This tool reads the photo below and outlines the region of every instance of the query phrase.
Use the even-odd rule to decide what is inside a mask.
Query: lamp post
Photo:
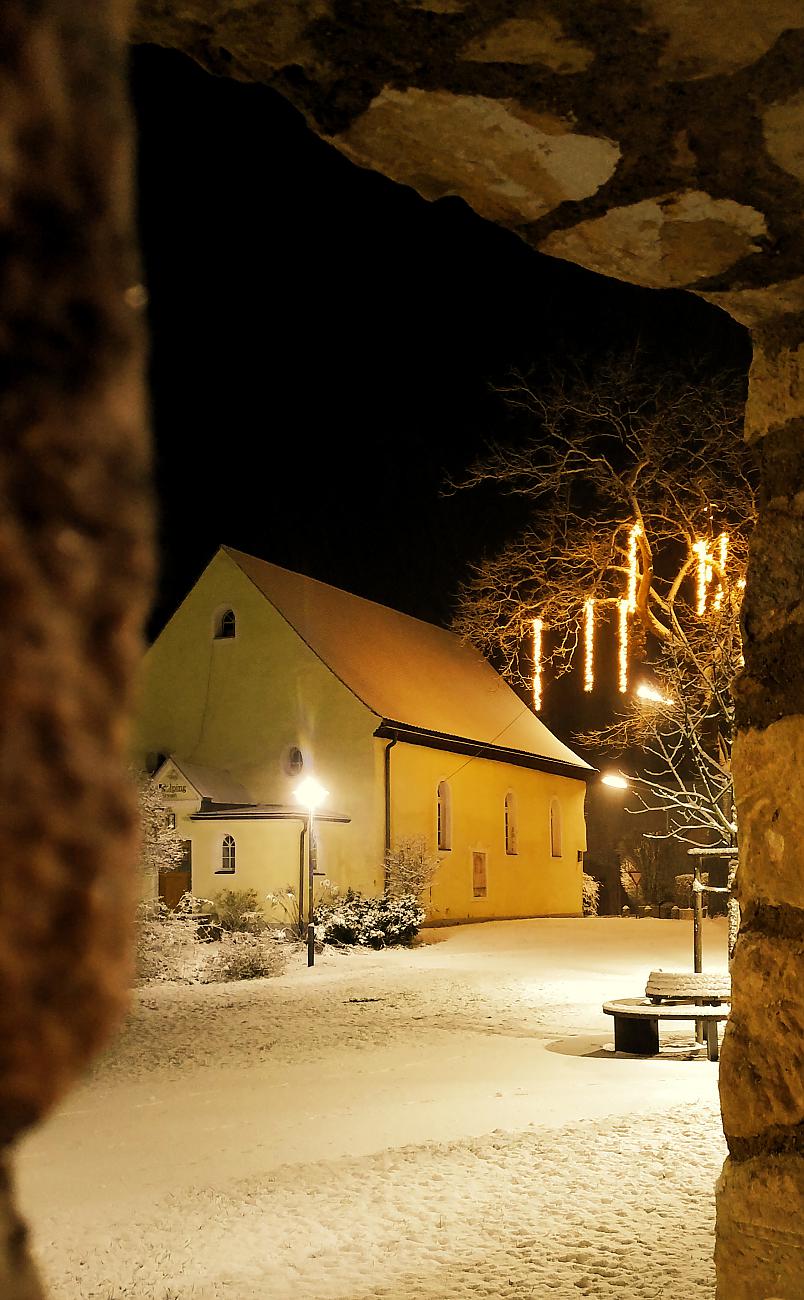
[[[313,886],[315,872],[316,856],[314,841],[314,818],[316,810],[327,796],[328,792],[311,776],[307,776],[294,791],[295,798],[307,808],[308,815],[307,834],[308,899],[307,938],[307,964],[309,968],[314,965],[315,947]]]

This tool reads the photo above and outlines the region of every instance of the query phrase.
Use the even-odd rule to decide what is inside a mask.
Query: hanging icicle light
[[[694,543],[692,548],[697,560],[696,571],[696,610],[699,617],[705,612],[707,587],[707,569],[711,574],[711,567],[708,563],[708,553],[706,540],[700,539]]]
[[[533,639],[533,705],[536,712],[540,711],[542,706],[542,638],[543,622],[541,618],[532,619]]]
[[[628,612],[634,612],[636,608],[636,601],[638,574],[637,565],[637,540],[643,531],[640,523],[635,523],[630,530],[629,539],[628,562]]]
[[[626,693],[628,684],[628,629],[629,601],[621,598],[618,603],[619,621],[619,644],[618,683],[620,693]]]
[[[592,691],[594,683],[594,598],[588,598],[584,604],[584,691],[588,693]]]
[[[720,575],[719,584],[713,602],[713,607],[715,611],[719,611],[723,604],[725,589],[725,576],[728,553],[728,548],[729,538],[727,533],[723,532],[719,535],[718,541],[719,563]]]

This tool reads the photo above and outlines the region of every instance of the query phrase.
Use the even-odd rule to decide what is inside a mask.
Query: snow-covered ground
[[[213,986],[156,986],[138,991],[124,1031],[81,1089],[19,1151],[20,1196],[33,1228],[35,1251],[56,1300],[369,1300],[576,1297],[712,1297],[713,1187],[725,1154],[717,1106],[717,1069],[693,1043],[692,1025],[662,1031],[662,1056],[650,1060],[614,1055],[612,1021],[600,1011],[603,999],[641,993],[650,968],[692,969],[692,927],[684,922],[603,918],[489,923],[430,932],[417,949],[381,953],[324,951],[309,972],[298,952],[281,978]],[[704,968],[726,970],[726,922],[705,922]]]

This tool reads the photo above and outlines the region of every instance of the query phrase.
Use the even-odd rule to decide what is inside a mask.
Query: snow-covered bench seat
[[[716,1004],[722,1002],[731,1002],[731,976],[725,973],[691,972],[668,972],[661,970],[650,971],[645,990],[645,995],[651,1002],[678,1001],[690,1001]]]
[[[659,1020],[673,1021],[693,1020],[704,1028],[708,1059],[716,1062],[718,1058],[718,1022],[727,1020],[729,1013],[728,1007],[707,1005],[691,1000],[685,1003],[672,1002],[656,1003],[646,998],[625,998],[603,1003],[603,1011],[614,1018],[615,1050],[638,1055],[652,1056],[659,1053]]]

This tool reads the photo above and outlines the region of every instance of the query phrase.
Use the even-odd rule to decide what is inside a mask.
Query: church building
[[[205,898],[224,888],[255,888],[260,896],[302,886],[307,812],[294,793],[310,775],[328,792],[314,816],[319,869],[336,887],[378,896],[384,889],[385,853],[406,838],[422,836],[440,864],[424,904],[430,922],[580,914],[585,831],[583,794],[593,769],[554,736],[477,651],[448,631],[227,547],[221,547],[144,658],[134,760],[152,773],[187,847],[187,871],[161,885],[168,902],[184,887]]]

